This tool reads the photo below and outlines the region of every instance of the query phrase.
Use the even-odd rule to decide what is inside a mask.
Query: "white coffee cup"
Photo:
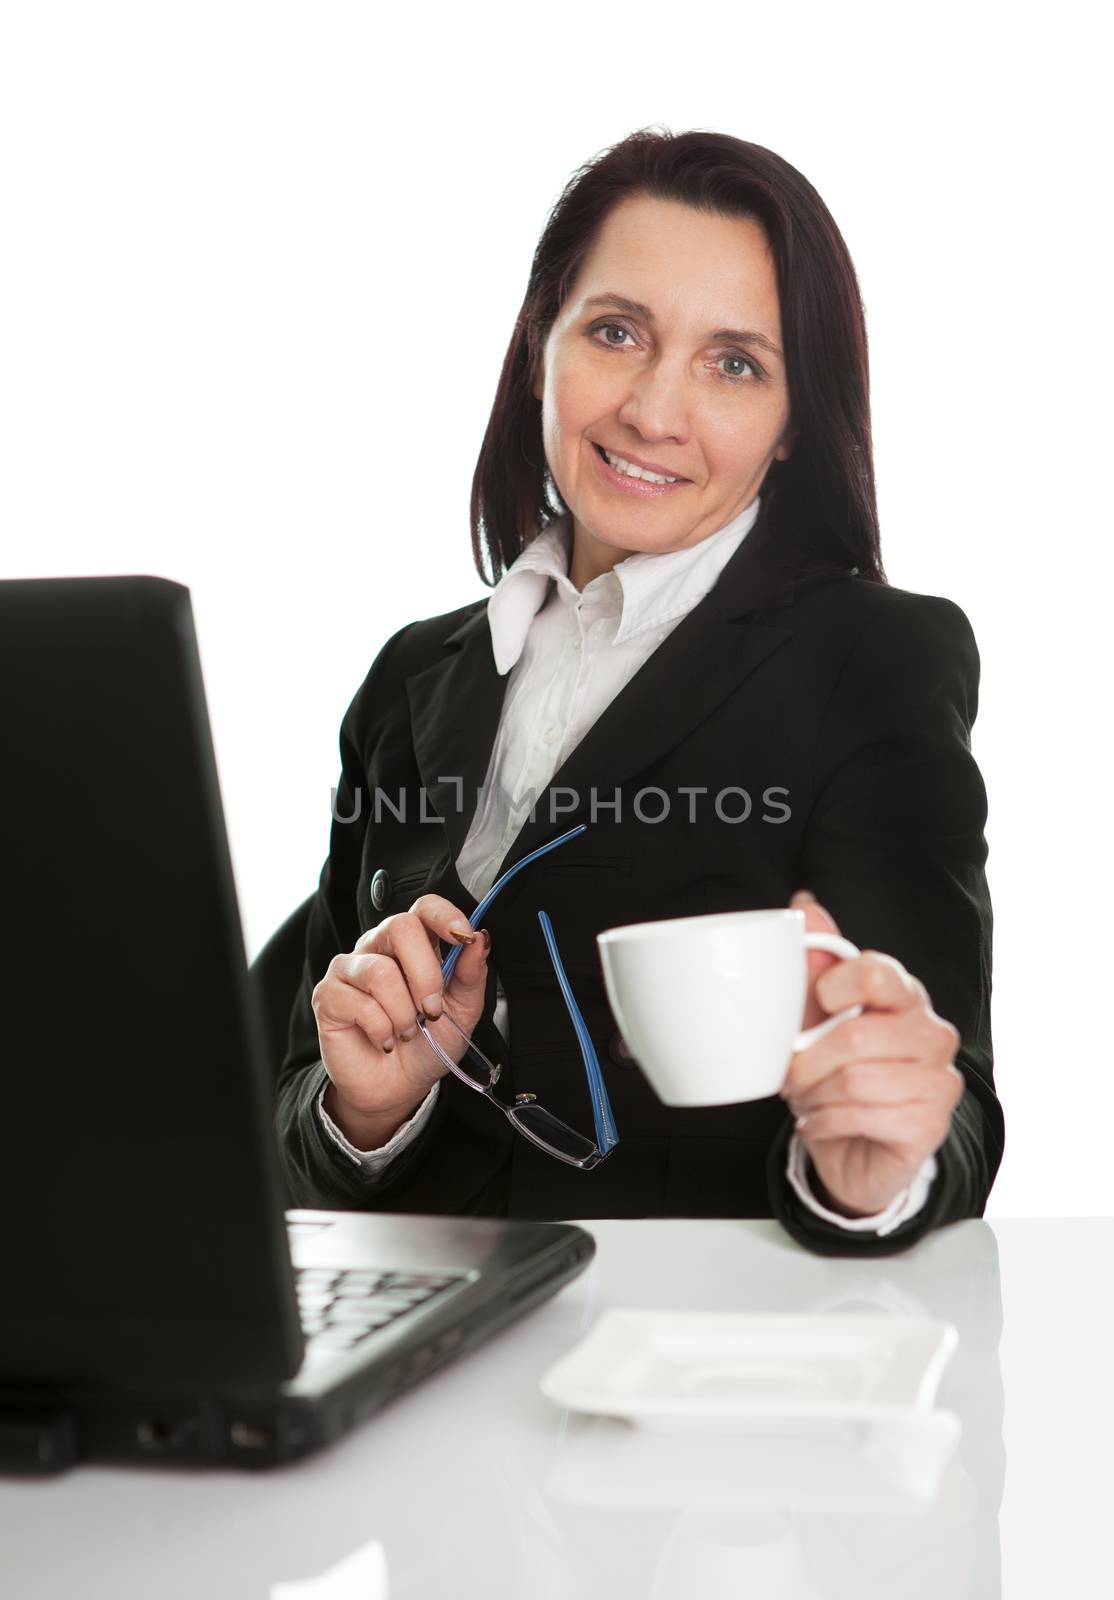
[[[861,1014],[861,1006],[854,1006],[800,1032],[808,990],[808,951],[818,949],[848,960],[862,953],[850,940],[824,932],[807,932],[804,912],[790,908],[718,913],[621,926],[596,936],[609,1003],[628,1049],[665,1105],[689,1107],[739,1103],[774,1095],[781,1089],[793,1054],[808,1047],[845,1019]]]

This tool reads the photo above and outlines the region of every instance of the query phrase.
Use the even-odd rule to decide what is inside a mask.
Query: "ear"
[[[796,430],[789,428],[783,435],[781,440],[775,450],[774,459],[778,461],[786,461],[790,456],[796,442]]]

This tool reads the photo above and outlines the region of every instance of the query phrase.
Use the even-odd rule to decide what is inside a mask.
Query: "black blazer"
[[[486,1007],[476,1041],[504,1065],[499,1093],[528,1092],[586,1134],[593,1125],[581,1058],[544,946],[536,910],[545,908],[607,1079],[621,1144],[595,1172],[583,1173],[535,1150],[491,1105],[448,1075],[427,1128],[378,1183],[368,1183],[322,1129],[315,1105],[325,1078],[309,996],[335,953],[351,950],[362,932],[429,890],[471,912],[477,903],[454,872],[485,774],[508,680],[495,670],[484,600],[406,626],[386,642],[345,714],[330,849],[308,922],[306,959],[278,1085],[276,1129],[293,1204],[370,1210],[556,1218],[659,1215],[777,1217],[796,1240],[824,1254],[884,1254],[903,1249],[937,1225],[981,1214],[1003,1152],[1003,1118],[993,1085],[990,1025],[992,912],[984,873],[986,797],[968,742],[977,704],[979,658],[968,620],[955,604],[849,576],[786,584],[766,570],[760,550],[744,539],[710,592],[682,620],[613,701],[554,776],[499,869],[583,819],[589,831],[523,870],[484,917],[493,939]],[[784,1177],[792,1115],[779,1096],[728,1108],[667,1109],[623,1051],[604,988],[594,935],[608,926],[688,914],[783,906],[799,886],[809,887],[855,943],[892,954],[925,984],[935,1007],[962,1035],[957,1061],[966,1081],[927,1207],[889,1236],[846,1232],[803,1208]],[[509,998],[510,1046],[492,1025],[496,968]]]

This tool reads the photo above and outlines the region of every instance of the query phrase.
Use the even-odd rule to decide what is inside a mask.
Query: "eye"
[[[620,333],[630,337],[629,330],[617,323],[605,323],[597,325],[593,332],[605,334],[609,331]],[[611,348],[626,348],[626,346],[605,338],[603,343]]]
[[[761,379],[764,375],[761,369],[753,359],[738,351],[729,351],[717,358],[717,362],[723,363],[728,362],[740,363],[749,369],[754,378]],[[734,382],[747,381],[743,373],[724,372],[722,375],[729,381]]]

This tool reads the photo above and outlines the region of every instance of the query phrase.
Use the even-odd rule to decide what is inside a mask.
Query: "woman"
[[[940,1223],[981,1213],[1002,1154],[1002,1117],[993,1086],[989,1023],[991,913],[985,878],[985,793],[969,747],[979,657],[966,617],[950,602],[889,587],[880,560],[870,437],[865,329],[854,269],[833,219],[807,180],[771,151],[720,134],[637,132],[572,177],[539,242],[474,478],[472,548],[490,598],[403,628],[385,644],[345,716],[330,852],[309,919],[306,962],[279,1085],[276,1127],[295,1204],[526,1216],[774,1215],[809,1248],[841,1254],[900,1250]],[[864,1010],[794,1057],[780,1096],[734,1107],[664,1108],[624,1049],[605,997],[594,936],[617,923],[789,903],[802,907],[809,926],[841,930],[864,950],[849,963],[813,955],[807,1022],[856,1003]],[[469,1041],[500,1067],[499,1103],[530,1095],[566,1127],[587,1133],[590,1091],[556,967],[561,961],[601,1071],[619,1142],[579,1168],[536,1144],[471,1085],[488,1077]],[[524,861],[474,930],[468,920],[501,873]]]

